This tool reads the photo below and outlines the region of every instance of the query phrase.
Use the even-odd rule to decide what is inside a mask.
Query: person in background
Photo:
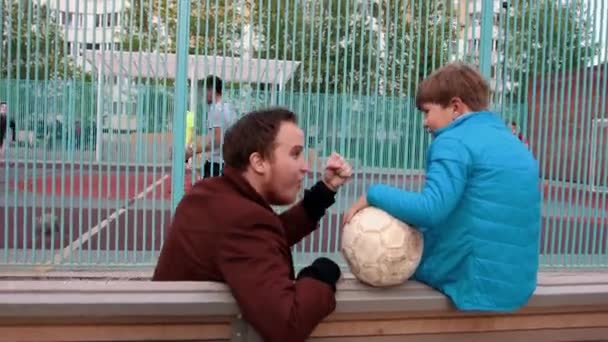
[[[6,101],[1,101],[0,104],[0,156],[4,156],[5,146],[5,137],[8,144],[8,137],[7,135],[8,131],[9,126],[12,134],[12,140],[13,144],[16,140],[16,125],[14,119],[9,120],[8,115],[8,107]]]
[[[218,176],[222,173],[223,161],[221,150],[223,133],[237,117],[236,112],[233,107],[222,99],[223,87],[223,82],[218,76],[209,76],[197,85],[199,90],[206,89],[206,101],[209,106],[208,117],[206,126],[208,133],[204,138],[200,137],[194,147],[194,143],[186,152],[186,160],[195,154],[203,153],[207,158],[203,166],[203,178]]]
[[[451,63],[437,70],[420,84],[416,97],[416,105],[424,114],[424,125],[432,132],[433,140],[428,150],[424,187],[421,192],[413,192],[382,184],[374,184],[346,213],[344,221],[348,222],[356,212],[367,206],[374,206],[415,227],[423,233],[424,245],[422,258],[414,278],[446,294],[458,309],[468,311],[516,311],[526,304],[536,288],[541,220],[541,181],[538,163],[530,152],[495,113],[488,111],[489,99],[489,86],[478,71],[465,64]]]
[[[511,121],[510,126],[511,129],[513,134],[517,136],[520,141],[525,144],[526,147],[529,147],[529,143],[527,139],[523,136],[523,133],[519,131],[517,127],[517,123],[515,121]]]
[[[297,116],[292,112],[280,107],[248,113],[225,132],[223,148],[225,166],[223,175],[198,181],[178,204],[153,276],[153,281],[213,281],[227,283],[244,318],[266,342],[304,342],[316,326],[335,309],[336,284],[341,275],[339,265],[327,258],[318,258],[295,274],[291,250],[292,246],[316,230],[327,209],[335,202],[336,191],[353,176],[351,167],[339,154],[332,154],[328,159],[322,180],[303,192],[303,199],[280,214],[275,213],[271,206],[286,206],[295,203],[309,169],[304,154],[304,134],[297,124]]]
[[[195,155],[189,154],[188,155],[188,151],[193,151],[195,144],[194,135],[195,137],[195,113],[189,109],[186,113],[186,121],[185,144],[185,150],[187,151],[186,160],[186,169],[195,173],[195,179],[199,177],[196,174],[197,167],[196,166]]]

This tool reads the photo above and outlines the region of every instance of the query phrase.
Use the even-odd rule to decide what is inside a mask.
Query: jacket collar
[[[494,120],[495,116],[492,112],[488,111],[480,111],[476,112],[471,112],[460,116],[455,119],[449,124],[446,126],[436,130],[432,132],[432,136],[436,137],[443,133],[461,125],[469,121],[474,120],[485,120],[489,119]]]
[[[245,197],[261,205],[269,210],[274,212],[271,207],[257,191],[253,187],[242,174],[242,172],[238,170],[227,165],[224,165],[223,175],[228,182],[233,185],[236,190]]]

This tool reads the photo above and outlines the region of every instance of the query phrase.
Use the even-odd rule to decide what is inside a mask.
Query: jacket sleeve
[[[323,216],[328,208],[335,202],[335,197],[336,193],[328,188],[321,180],[304,193],[304,198],[297,204],[288,210],[279,215],[285,229],[288,242],[290,246],[295,244],[315,230],[318,226],[319,221]]]
[[[431,146],[429,151],[425,183],[422,192],[415,192],[407,191],[381,184],[374,185],[369,188],[366,196],[369,204],[383,210],[402,221],[415,226],[422,231],[443,221],[452,211],[456,206],[462,195],[465,187],[470,165],[470,154],[464,145],[456,139],[444,138],[438,138]]]
[[[334,292],[329,285],[311,278],[305,278],[295,281],[290,278],[291,265],[285,262],[284,253],[289,253],[288,247],[280,242],[278,227],[257,224],[228,233],[219,247],[217,262],[225,281],[230,288],[246,321],[268,342],[282,342],[286,341],[303,342],[317,325],[321,321],[334,310],[336,305]]]

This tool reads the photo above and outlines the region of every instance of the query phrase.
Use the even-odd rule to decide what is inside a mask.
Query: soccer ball
[[[376,287],[383,287],[399,285],[412,276],[419,264],[423,249],[423,236],[419,231],[393,217],[380,209],[372,207],[367,207],[357,213],[343,229],[341,245],[341,251],[347,262],[351,271],[356,278],[365,284]]]
[[[52,233],[52,231],[58,232],[61,230],[60,223],[59,219],[51,212],[45,212],[37,219],[38,228],[40,232],[48,235]]]

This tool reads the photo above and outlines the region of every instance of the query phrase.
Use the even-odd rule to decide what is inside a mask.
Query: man
[[[4,102],[0,102],[0,156],[3,155],[4,151],[4,139],[6,135],[7,131],[7,114],[6,103]]]
[[[4,142],[6,136],[7,140],[7,145],[8,143],[7,131],[9,126],[12,132],[12,142],[14,143],[16,139],[16,125],[14,120],[12,118],[9,123],[8,116],[7,102],[2,101],[0,104],[0,156],[3,156],[5,147]]]
[[[203,178],[207,178],[221,175],[223,162],[221,151],[222,139],[223,132],[236,118],[236,114],[231,105],[222,101],[223,83],[219,77],[215,76],[209,76],[199,84],[199,89],[206,88],[206,99],[207,103],[210,107],[208,114],[207,125],[208,133],[204,140],[200,137],[196,143],[196,147],[193,146],[186,151],[186,161],[194,154],[205,153],[208,157],[203,166]]]
[[[304,341],[318,324],[335,309],[335,285],[341,275],[339,267],[328,258],[319,258],[295,275],[290,248],[316,229],[326,209],[334,203],[336,190],[352,176],[351,167],[336,153],[328,159],[323,179],[305,192],[302,201],[278,216],[270,205],[288,205],[295,201],[308,170],[307,162],[304,157],[304,133],[298,126],[295,114],[283,109],[270,109],[247,114],[233,125],[225,134],[223,150],[226,167],[222,176],[200,181],[183,198],[177,208],[153,276],[153,280],[176,281],[215,281],[228,283],[244,317],[267,342]]]

